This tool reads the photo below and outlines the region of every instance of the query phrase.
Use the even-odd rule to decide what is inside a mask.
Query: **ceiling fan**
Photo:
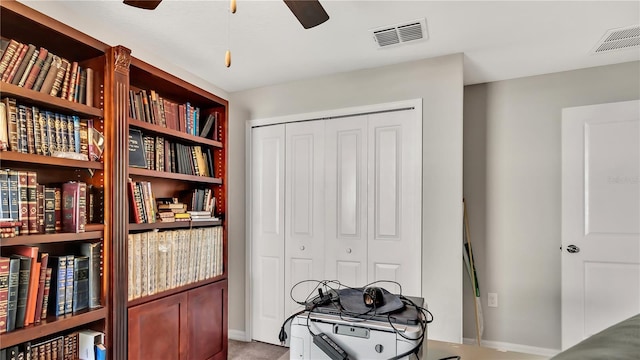
[[[323,23],[329,19],[329,16],[324,9],[318,0],[283,0],[304,28],[307,29],[314,27]],[[153,10],[159,5],[162,0],[124,0],[123,2],[128,5],[142,9]]]

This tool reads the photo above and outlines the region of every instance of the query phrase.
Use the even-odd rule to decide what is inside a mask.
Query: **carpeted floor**
[[[228,360],[285,360],[289,358],[288,348],[254,341],[250,342],[246,342],[233,340],[228,340]]]

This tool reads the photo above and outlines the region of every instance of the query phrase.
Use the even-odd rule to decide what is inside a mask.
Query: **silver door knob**
[[[303,245],[301,245],[300,248],[301,251],[304,251],[305,250],[305,246]]]
[[[352,252],[351,248],[347,248],[346,251],[346,253],[350,254]]]
[[[580,248],[574,245],[570,245],[567,247],[567,251],[570,253],[578,253],[580,250]]]

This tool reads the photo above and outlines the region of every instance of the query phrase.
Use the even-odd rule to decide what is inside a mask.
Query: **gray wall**
[[[485,325],[484,340],[518,344],[549,349],[561,349],[561,283],[560,272],[561,214],[561,108],[568,107],[640,99],[640,62],[626,63],[464,87],[464,192],[470,220],[471,234],[482,297]],[[464,337],[475,339],[475,322],[470,282],[465,274],[464,285]],[[497,308],[487,308],[487,292],[498,293],[499,303]]]
[[[228,213],[229,225],[229,327],[231,336],[239,336],[245,332],[245,284],[246,255],[245,236],[245,158],[245,122],[248,120],[420,98],[423,102],[423,294],[436,318],[429,330],[429,338],[458,342],[462,341],[462,269],[460,265],[461,250],[462,146],[463,73],[463,55],[457,54],[436,58],[384,67],[337,74],[285,84],[244,91],[230,94],[229,155],[228,175],[229,189]]]

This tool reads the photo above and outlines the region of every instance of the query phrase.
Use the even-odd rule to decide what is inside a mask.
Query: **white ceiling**
[[[92,1],[52,0],[22,2],[110,45],[123,45],[132,49],[134,56],[160,67],[159,61],[190,73],[227,92],[232,92],[322,75],[393,64],[456,53],[464,53],[464,71],[465,85],[631,61],[640,60],[640,47],[599,54],[591,53],[607,30],[640,24],[640,1],[350,1],[320,0],[331,19],[315,28],[304,30],[282,0],[245,1],[237,0],[238,13],[230,15],[227,1],[205,1],[165,0],[154,11],[142,10],[125,5],[119,0],[96,0]],[[368,30],[426,17],[429,39],[400,46],[378,49]],[[224,64],[224,54],[229,47],[232,54],[232,66],[227,69]]]

